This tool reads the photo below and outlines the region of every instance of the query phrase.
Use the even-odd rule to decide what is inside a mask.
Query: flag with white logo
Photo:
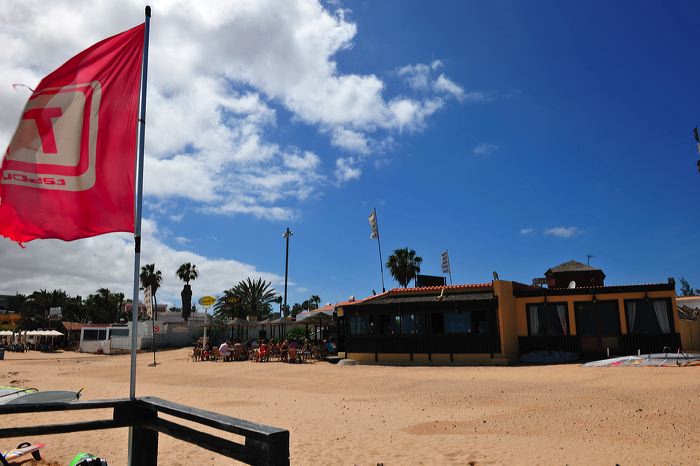
[[[377,239],[379,236],[377,222],[377,217],[376,210],[373,210],[371,214],[369,215],[368,219],[371,227],[371,231],[370,238],[373,239]]]
[[[145,316],[147,319],[151,319],[153,315],[153,298],[151,288],[151,286],[149,286],[144,289],[144,300]]]
[[[449,256],[447,250],[441,254],[441,267],[442,273],[450,273],[450,269]]]
[[[40,238],[54,238],[68,241],[117,231],[134,232],[134,196],[138,114],[145,25],[143,24],[97,43],[69,60],[42,80],[33,92],[20,116],[20,121],[0,166],[0,235],[21,243]]]

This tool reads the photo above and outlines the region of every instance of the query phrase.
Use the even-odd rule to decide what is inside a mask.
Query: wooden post
[[[133,428],[134,432],[133,439],[133,461],[132,466],[157,466],[158,462],[158,432],[147,428],[142,425],[137,423]],[[147,409],[139,413],[139,417],[144,420],[155,420],[158,418],[156,410]]]

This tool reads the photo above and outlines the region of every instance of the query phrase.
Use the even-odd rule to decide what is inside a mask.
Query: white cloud
[[[257,218],[277,221],[290,220],[299,216],[294,209],[287,207],[281,207],[277,206],[271,207],[266,207],[255,204],[252,200],[240,199],[228,201],[221,205],[203,208],[202,211],[209,213],[229,215],[232,214],[250,214]]]
[[[175,237],[175,239],[176,242],[181,245],[184,245],[191,242],[191,240],[185,237],[179,236]]]
[[[478,145],[473,148],[473,153],[479,155],[488,155],[500,149],[500,147],[496,145],[487,143],[483,143]]]
[[[320,165],[320,158],[315,154],[309,151],[306,151],[300,155],[294,153],[284,154],[283,157],[284,165],[294,170],[301,171],[313,171]]]
[[[363,134],[359,132],[343,128],[337,128],[333,130],[331,142],[333,145],[350,151],[365,155],[370,151],[367,137]]]
[[[526,236],[531,236],[535,234],[535,232],[534,228],[528,227],[529,228],[524,228],[520,230],[520,234]]]
[[[361,175],[361,170],[356,165],[356,160],[351,157],[346,158],[340,158],[336,160],[336,168],[335,172],[336,178],[339,182],[343,182],[359,178]]]
[[[418,90],[428,90],[430,86],[431,75],[430,77],[431,66],[423,64],[417,64],[415,65],[407,65],[402,67],[397,70],[397,75],[404,77],[412,88]],[[436,69],[436,67],[431,69]]]
[[[26,243],[26,250],[7,240],[0,242],[0,264],[2,262],[0,294],[28,293],[42,289],[62,289],[71,294],[79,294],[84,297],[103,286],[131,298],[133,282],[133,235],[119,233],[106,235],[70,242],[64,242],[56,240],[39,240]],[[255,278],[261,277],[278,286],[283,283],[283,277],[273,273],[259,271],[252,265],[233,260],[206,257],[190,251],[175,249],[165,244],[156,233],[156,223],[144,218],[141,264],[156,263],[157,268],[163,272],[163,283],[158,292],[161,302],[173,302],[173,298],[178,298],[183,285],[176,277],[175,272],[182,263],[189,262],[197,265],[201,278],[192,284],[195,295],[219,294],[247,277]]]
[[[462,100],[470,102],[488,102],[494,100],[494,98],[492,94],[476,91],[474,91],[465,93]]]
[[[159,3],[153,10],[149,64],[147,148],[145,194],[162,198],[187,198],[201,204],[203,210],[258,215],[277,219],[282,211],[288,211],[281,201],[304,199],[323,186],[323,164],[303,155],[305,148],[285,147],[269,140],[268,132],[277,124],[276,105],[291,112],[295,120],[311,125],[331,138],[331,144],[355,154],[368,155],[377,146],[371,141],[389,139],[396,132],[421,130],[429,116],[443,106],[441,100],[428,96],[406,96],[388,101],[383,95],[386,85],[378,75],[345,73],[337,66],[336,55],[352,47],[358,25],[348,20],[344,10],[329,11],[315,0],[244,0],[236,2],[203,3],[199,2]],[[75,54],[103,38],[142,22],[142,1],[104,2],[58,0],[48,3],[28,0],[18,3],[0,0],[0,75],[7,81],[0,83],[0,144],[9,140],[28,92],[11,89],[14,81],[34,86],[42,76]],[[263,193],[254,178],[267,171],[272,171],[276,180],[288,180],[266,187],[277,191]],[[302,169],[316,182],[304,188],[297,183]],[[429,65],[415,65],[433,70],[442,66],[438,60]]]
[[[435,81],[433,85],[436,91],[449,94],[456,98],[457,100],[462,101],[465,99],[465,92],[463,88],[451,80],[441,73]]]
[[[422,129],[425,124],[425,120],[436,111],[442,107],[444,103],[439,97],[421,102],[409,99],[395,99],[390,102],[390,107],[393,119],[400,130],[416,131]]]
[[[404,79],[413,90],[438,95],[445,97],[451,97],[461,102],[484,102],[493,100],[493,95],[479,91],[474,91],[466,92],[464,88],[449,78],[442,72],[434,79],[435,72],[444,66],[442,60],[434,60],[430,65],[421,63],[403,66],[396,70],[396,74]],[[433,96],[432,101],[438,98]]]
[[[583,231],[579,228],[575,226],[563,227],[565,226],[559,226],[561,227],[556,227],[545,230],[545,234],[551,236],[562,238],[569,238],[580,235]]]

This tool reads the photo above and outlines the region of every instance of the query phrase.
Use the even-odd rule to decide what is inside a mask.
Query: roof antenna
[[[591,254],[587,254],[586,256],[587,258],[587,265],[590,266],[590,260],[591,258],[595,258],[596,256]]]

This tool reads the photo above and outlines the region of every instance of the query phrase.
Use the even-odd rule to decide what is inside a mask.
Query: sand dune
[[[139,355],[138,394],[154,396],[291,430],[291,463],[300,465],[357,464],[364,465],[437,464],[700,464],[700,443],[697,438],[700,368],[582,368],[576,365],[537,367],[420,367],[334,366],[323,363],[302,365],[239,363],[187,362],[185,349],[159,353],[159,367],[147,367],[152,355]],[[42,390],[84,388],[84,399],[128,396],[129,356],[91,356],[69,353],[47,356],[34,352],[21,355],[9,353],[1,363],[0,385],[34,386]],[[127,431],[119,429],[29,439],[47,443],[44,458],[65,465],[78,451],[87,451],[106,457],[112,465],[126,464]],[[176,466],[232,464],[229,460],[199,448],[161,435],[159,464]],[[94,413],[75,412],[3,416],[3,426],[24,425],[37,421],[51,423],[94,418]],[[24,439],[0,439],[0,447],[10,447]]]

